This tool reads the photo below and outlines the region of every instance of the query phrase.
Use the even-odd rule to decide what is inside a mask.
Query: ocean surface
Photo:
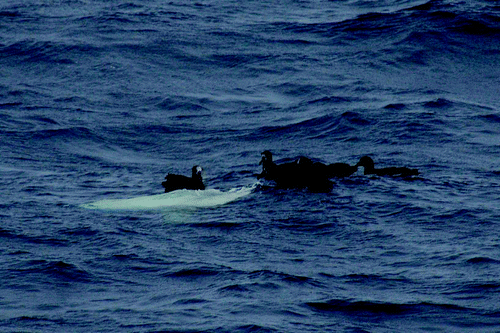
[[[0,6],[0,332],[500,332],[500,2],[491,0],[464,1],[362,0],[202,0],[198,1],[4,0]],[[257,180],[261,151],[270,149],[278,162],[305,156],[327,163],[340,162],[354,164],[365,154],[372,157],[378,167],[403,166],[419,169],[420,175],[406,178],[366,176],[360,172],[335,182],[331,192],[317,193],[304,189],[281,189]],[[206,191],[181,191],[164,194],[161,184],[167,172],[188,175],[193,165],[203,166]]]

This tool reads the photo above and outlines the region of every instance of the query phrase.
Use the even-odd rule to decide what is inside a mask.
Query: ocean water
[[[0,332],[500,332],[500,6],[498,1],[335,0],[215,1],[6,0],[0,6]],[[270,149],[278,161],[305,155],[327,163],[342,162],[354,164],[364,155],[370,155],[378,166],[406,166],[419,169],[421,175],[409,178],[365,176],[361,173],[335,181],[331,193],[315,193],[302,189],[279,189],[257,181],[261,151]],[[168,172],[188,175],[194,164],[203,166],[206,191],[163,193],[161,183]]]

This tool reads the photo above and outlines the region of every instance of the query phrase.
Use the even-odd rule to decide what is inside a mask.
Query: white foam
[[[228,191],[221,191],[216,189],[200,190],[177,190],[172,192],[156,195],[138,197],[126,199],[118,199],[102,200],[91,203],[81,205],[81,208],[103,210],[149,210],[175,208],[196,208],[213,207],[226,204],[246,196],[252,192],[254,186],[250,187],[245,187],[237,189],[232,189]]]

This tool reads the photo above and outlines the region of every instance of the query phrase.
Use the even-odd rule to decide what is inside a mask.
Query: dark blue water
[[[163,331],[190,332],[499,332],[500,326],[500,7],[497,1],[361,1],[170,1],[11,1],[0,4],[0,331],[50,332],[140,332]],[[277,189],[256,185],[261,150],[270,149],[278,160],[303,155],[327,162],[356,163],[362,155],[370,155],[379,166],[407,166],[420,169],[421,176],[402,179],[356,175],[336,181],[330,193]],[[206,188],[223,192],[250,187],[252,193],[226,204],[200,208],[121,210],[84,209],[81,205],[101,200],[152,197],[162,193],[161,182],[168,171],[187,175],[195,163],[204,166]]]

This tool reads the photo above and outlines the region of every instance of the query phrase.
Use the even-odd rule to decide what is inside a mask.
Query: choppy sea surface
[[[466,1],[358,0],[200,1],[6,0],[0,6],[0,332],[60,332],[500,332],[500,4],[491,0]],[[278,161],[305,155],[327,163],[342,162],[354,164],[364,155],[370,155],[378,166],[406,166],[420,169],[420,176],[405,178],[366,176],[361,173],[335,181],[332,192],[316,193],[303,189],[278,189],[257,181],[261,151],[270,149]],[[205,192],[182,191],[164,194],[161,183],[168,172],[188,175],[194,164],[204,166]]]

